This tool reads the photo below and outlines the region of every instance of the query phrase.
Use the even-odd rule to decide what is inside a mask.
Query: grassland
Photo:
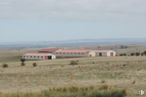
[[[133,57],[128,56],[126,57],[107,57],[91,58],[87,58],[65,59],[61,59],[46,61],[35,61],[37,65],[38,66],[34,67],[33,66],[34,61],[31,61],[26,62],[26,66],[21,66],[21,63],[20,63],[18,58],[22,52],[21,53],[17,51],[10,51],[6,53],[0,51],[0,96],[3,97],[7,95],[13,94],[15,96],[6,96],[9,97],[16,97],[17,94],[18,96],[17,97],[26,97],[22,95],[33,95],[30,93],[33,93],[40,95],[39,97],[43,97],[44,94],[43,94],[46,90],[51,94],[48,90],[53,89],[63,88],[76,87],[91,87],[91,86],[99,88],[103,85],[105,85],[118,89],[123,89],[127,91],[127,97],[145,97],[145,95],[142,96],[138,95],[138,91],[142,89],[146,91],[146,58],[145,56]],[[79,61],[78,65],[69,65],[71,60],[77,60]],[[3,68],[3,67],[4,62],[8,64],[8,68]],[[32,96],[34,97],[38,97],[39,96]],[[75,97],[77,96],[72,96]]]
[[[98,88],[94,86],[86,87],[72,87],[64,88],[66,87],[62,88],[55,88],[51,89],[38,92],[32,92],[26,93],[22,92],[12,93],[0,93],[0,97],[125,97],[127,94],[125,90],[117,89],[113,89],[113,88],[106,85],[105,85],[103,86],[102,86]]]
[[[25,53],[28,52],[33,52],[39,49],[35,48],[32,49],[31,47],[31,49],[27,48],[24,49],[0,49],[0,61],[1,63],[6,62],[18,62],[20,60],[20,56]]]
[[[37,61],[37,67],[33,67],[32,65],[33,61],[29,62],[26,62],[26,66],[22,66],[21,67],[20,62],[8,62],[9,67],[7,68],[3,68],[1,62],[0,67],[0,91],[5,93],[24,92],[31,92],[29,91],[35,92],[45,90],[52,88],[66,87],[75,86],[86,87],[91,86],[95,86],[97,87],[101,85],[107,85],[112,86],[116,88],[126,89],[128,93],[128,97],[146,97],[144,96],[140,96],[138,95],[138,91],[142,89],[146,91],[146,83],[145,85],[146,77],[146,57],[115,57],[109,58],[104,57],[100,58],[90,58],[68,59],[61,59],[49,61]],[[69,64],[71,60],[78,60],[80,64],[73,66],[69,65]]]

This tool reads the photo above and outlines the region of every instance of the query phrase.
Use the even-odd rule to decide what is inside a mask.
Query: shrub
[[[121,90],[123,91],[114,91],[111,93],[111,97],[125,97],[127,94],[125,90]]]
[[[92,64],[96,64],[97,63],[93,61]]]
[[[126,53],[122,53],[118,56],[127,56],[127,54]]]
[[[141,53],[141,56],[144,56],[144,53]]]
[[[125,54],[124,52],[123,56],[127,56],[126,52]]]
[[[37,63],[34,63],[32,64],[34,68],[35,67],[37,66]]]
[[[105,83],[106,81],[105,80],[101,80],[101,83]]]
[[[77,87],[71,87],[67,89],[71,92],[78,92],[79,90],[79,88]]]
[[[134,56],[135,56],[135,53],[132,53],[129,55]]]
[[[132,84],[135,84],[136,83],[135,79],[133,82],[132,80]]]
[[[78,62],[80,61],[76,61],[72,60],[69,65],[78,65]]]
[[[144,51],[143,54],[146,55],[146,51]]]
[[[141,54],[138,52],[136,52],[136,56],[140,56]]]
[[[21,65],[21,66],[25,66],[26,64],[22,62]]]
[[[21,93],[19,92],[11,94],[12,93],[0,94],[0,97],[125,97],[127,95],[126,90],[120,89],[122,90],[118,89],[114,89],[102,90],[96,89],[98,88],[91,89],[88,87],[81,87],[83,88],[75,87],[72,87],[68,88],[59,88],[47,90],[44,90],[40,92],[32,93],[33,92],[27,93]]]
[[[123,64],[123,67],[127,66],[127,64]]]
[[[8,64],[3,64],[2,67],[4,68],[8,68]]]
[[[108,85],[104,85],[100,87],[99,90],[108,90],[109,88],[109,86]]]

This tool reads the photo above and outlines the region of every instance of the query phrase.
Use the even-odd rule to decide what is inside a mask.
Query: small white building
[[[116,52],[112,50],[92,50],[89,52],[89,56],[92,57],[103,57],[101,56],[105,57],[109,57],[116,56]]]
[[[51,60],[56,59],[56,56],[54,54],[46,53],[27,53],[23,55],[22,58],[28,60]]]

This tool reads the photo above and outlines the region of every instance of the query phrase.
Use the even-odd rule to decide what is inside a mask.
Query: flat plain
[[[145,97],[145,95],[141,96],[137,93],[141,90],[145,90],[146,91],[146,57],[144,56],[130,57],[132,56],[125,56],[121,57],[107,57],[87,58],[83,58],[63,59],[59,59],[46,61],[26,61],[26,65],[25,66],[21,66],[21,62],[18,61],[20,60],[10,61],[1,61],[0,64],[0,92],[6,93],[25,92],[34,92],[48,89],[53,88],[65,87],[76,86],[84,87],[89,86],[94,86],[107,85],[113,87],[124,89],[127,91],[127,97]],[[78,65],[69,65],[72,60],[78,61]],[[4,63],[8,64],[8,68],[4,68],[3,65]],[[34,68],[32,64],[36,62],[37,66],[35,67]],[[17,58],[19,58],[18,55]]]

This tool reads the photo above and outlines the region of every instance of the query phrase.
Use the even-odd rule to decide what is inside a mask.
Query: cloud
[[[46,19],[59,18],[78,19],[82,19],[80,18],[87,19],[96,19],[97,17],[101,17],[103,16],[108,17],[129,16],[145,16],[146,14],[146,1],[144,0],[0,0],[0,19]]]

